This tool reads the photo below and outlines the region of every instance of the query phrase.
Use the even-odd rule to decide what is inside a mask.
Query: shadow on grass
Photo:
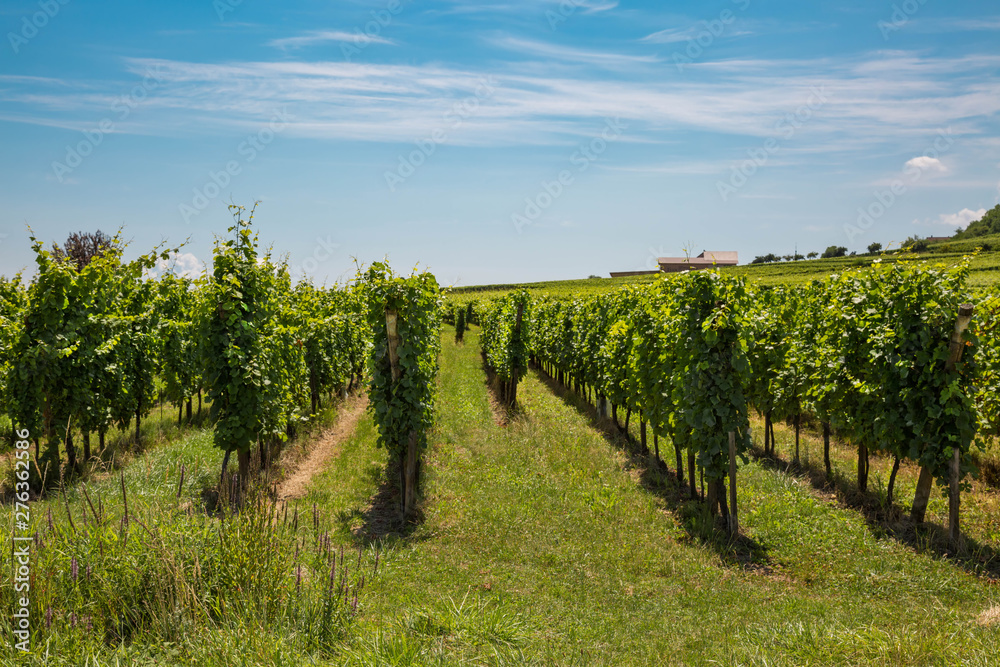
[[[531,367],[537,379],[566,404],[588,419],[608,443],[624,452],[628,458],[628,467],[640,471],[640,483],[645,491],[662,499],[678,518],[690,539],[714,550],[726,565],[763,574],[772,574],[774,567],[765,547],[746,535],[740,534],[734,539],[730,537],[720,516],[712,516],[706,503],[700,498],[692,498],[687,484],[651,451],[644,451],[641,444],[611,419],[600,417],[596,408],[582,397],[556,381],[537,367]]]
[[[355,509],[339,513],[338,520],[345,531],[353,533],[357,544],[367,546],[395,539],[417,542],[425,538],[416,537],[416,531],[424,523],[423,498],[418,494],[416,507],[412,517],[404,518],[402,512],[400,485],[400,462],[395,457],[391,457],[384,468],[370,467],[367,473],[378,486],[367,507],[361,510]],[[361,523],[359,528],[351,530],[359,519]],[[418,482],[418,489],[423,485]]]
[[[524,416],[517,404],[511,406],[504,403],[500,396],[499,387],[499,382],[495,373],[487,364],[485,354],[481,354],[481,366],[484,373],[484,385],[487,390],[488,400],[493,413],[495,423],[499,426],[505,427]]]
[[[752,455],[765,468],[805,477],[815,489],[834,496],[838,504],[860,513],[874,536],[880,539],[893,539],[921,553],[928,553],[948,560],[970,573],[995,579],[1000,578],[1000,556],[995,549],[968,536],[963,536],[963,543],[957,551],[950,544],[947,527],[927,522],[919,525],[912,522],[904,508],[897,504],[888,505],[885,490],[880,488],[861,491],[855,478],[834,467],[831,479],[827,477],[823,462],[789,461],[774,453],[764,454],[763,450],[754,445]]]

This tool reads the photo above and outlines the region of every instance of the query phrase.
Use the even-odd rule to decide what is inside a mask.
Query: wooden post
[[[508,401],[511,407],[515,406],[517,393],[517,376],[520,368],[516,366],[512,369],[511,388],[510,395]],[[521,331],[523,316],[524,304],[523,301],[518,303],[515,325],[514,340],[520,340]]]
[[[738,535],[739,529],[737,502],[736,473],[737,473],[736,450],[736,441],[734,432],[729,432],[728,436],[729,442],[729,480],[730,502],[729,512],[730,520],[729,529],[731,535]]]
[[[954,448],[951,470],[949,502],[949,536],[952,546],[956,549],[960,549],[960,482],[961,448]],[[950,341],[949,354],[949,359],[946,365],[946,372],[952,373],[961,358],[964,347],[962,336],[971,322],[973,311],[973,304],[963,304],[960,308],[955,333]]]
[[[949,502],[949,540],[954,549],[960,548],[960,529],[959,520],[960,498],[960,471],[961,451],[957,446],[954,450],[951,468]]]
[[[387,338],[387,344],[392,378],[394,382],[398,382],[401,376],[401,370],[399,366],[398,349],[399,341],[397,315],[396,311],[388,310],[386,312]]]
[[[860,443],[858,449],[858,460],[857,464],[858,480],[858,487],[861,492],[866,492],[868,479],[869,465],[869,452],[865,443]]]
[[[688,451],[688,472],[690,491],[690,498],[694,499],[698,498],[698,491],[696,483],[695,454],[692,447],[689,444]]]
[[[795,418],[794,427],[795,425],[795,463],[798,464],[800,460],[800,429],[801,413],[797,412]]]
[[[678,479],[680,483],[683,483],[684,478],[683,459],[680,445],[675,438],[674,443],[676,462],[676,470]]]
[[[830,445],[831,427],[829,421],[824,421],[823,426],[824,452],[824,462],[827,479],[828,481],[832,479],[832,470],[830,458]]]
[[[771,452],[770,429],[770,412],[766,412],[764,416],[764,454],[768,456]]]
[[[404,516],[410,517],[415,508],[416,498],[417,464],[417,454],[418,434],[414,431],[409,434],[405,466]]]
[[[971,321],[974,308],[972,304],[962,304],[959,308],[958,316],[953,334],[949,344],[949,356],[946,362],[944,370],[946,374],[952,373],[961,359],[964,346],[962,338]],[[918,524],[923,522],[933,482],[933,475],[926,467],[922,467],[911,512],[911,519]],[[949,502],[949,534],[955,536],[953,541],[957,543],[959,532],[958,518],[959,504],[958,477],[960,473],[953,460],[951,467],[951,484]],[[961,452],[956,452],[959,457]]]
[[[409,516],[413,510],[416,493],[415,485],[416,479],[416,446],[417,434],[414,432],[409,434],[406,450],[400,457],[401,506],[404,516]],[[394,384],[400,381],[402,372],[399,362],[398,349],[400,341],[398,330],[398,315],[396,311],[386,310],[387,345],[392,379]]]

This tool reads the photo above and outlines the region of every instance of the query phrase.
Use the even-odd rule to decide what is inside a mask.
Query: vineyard
[[[291,280],[287,264],[261,249],[251,211],[233,206],[234,224],[216,243],[211,269],[197,279],[153,271],[178,250],[162,246],[127,263],[117,242],[85,263],[73,263],[32,237],[38,271],[28,283],[18,276],[0,281],[2,412],[6,414],[3,482],[12,521],[3,545],[18,554],[18,534],[31,544],[27,565],[10,558],[10,576],[30,571],[31,664],[692,664],[926,664],[988,661],[1000,648],[1000,614],[994,586],[1000,579],[1000,323],[1000,289],[968,285],[975,257],[946,268],[917,261],[874,261],[806,282],[763,284],[729,271],[690,272],[589,290],[562,286],[547,293],[520,285],[489,292],[443,290],[429,272],[400,277],[383,261],[361,269],[350,284],[328,288]],[[321,469],[309,472],[305,496],[284,491],[283,480],[322,445],[332,448]],[[0,599],[12,609],[19,594],[5,586]],[[350,406],[366,404],[365,416],[349,422]],[[9,637],[19,622],[7,616],[0,625]]]
[[[617,425],[619,407],[627,411],[625,430],[634,411],[640,423],[640,447],[648,453],[647,425],[652,432],[658,462],[660,437],[674,444],[677,477],[683,481],[685,451],[691,498],[700,496],[696,477],[708,485],[707,500],[713,514],[720,510],[732,533],[737,525],[726,506],[725,478],[734,476],[737,457],[745,463],[752,443],[747,409],[753,409],[763,416],[762,452],[771,455],[775,419],[795,424],[795,460],[798,464],[800,428],[804,419],[822,424],[826,475],[832,477],[828,447],[833,434],[857,448],[857,489],[867,491],[871,452],[892,456],[893,466],[886,493],[892,505],[896,475],[903,460],[918,464],[921,472],[910,517],[922,523],[934,482],[950,487],[952,538],[957,544],[959,491],[967,474],[979,475],[972,454],[977,432],[989,437],[1000,431],[995,400],[1000,379],[997,292],[979,295],[979,317],[970,329],[974,306],[966,303],[967,262],[949,270],[904,263],[879,264],[834,276],[801,288],[771,287],[748,288],[740,278],[713,272],[693,272],[584,299],[530,298],[524,289],[479,305],[484,359],[502,384],[516,385],[528,355],[550,376],[594,401],[603,417],[610,401],[613,422]],[[520,324],[523,311],[530,326]]]

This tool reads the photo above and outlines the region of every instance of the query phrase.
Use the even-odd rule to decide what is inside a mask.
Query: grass
[[[742,468],[740,479],[744,530],[753,547],[733,546],[713,535],[701,504],[681,501],[671,475],[662,473],[596,424],[577,396],[560,397],[533,372],[519,390],[522,407],[506,427],[499,426],[490,407],[473,331],[464,346],[455,346],[446,334],[443,354],[439,419],[429,459],[423,522],[409,534],[383,536],[390,548],[386,576],[380,579],[355,629],[345,662],[366,654],[373,664],[859,664],[933,664],[964,661],[987,664],[1000,646],[998,630],[978,627],[974,619],[998,600],[989,582],[931,551],[922,553],[870,527],[862,513],[818,495],[805,479],[758,461]],[[456,628],[451,607],[459,602],[500,618],[503,632],[481,629],[478,637]]]
[[[184,420],[179,424],[176,417],[176,406],[161,402],[142,420],[140,441],[136,443],[134,426],[121,429],[114,427],[106,434],[106,448],[100,452],[97,434],[92,434],[91,459],[84,462],[82,437],[78,431],[73,431],[80,467],[78,479],[87,480],[104,476],[126,465],[131,459],[148,451],[157,449],[204,428],[208,420],[211,403],[204,401],[201,412],[193,411],[191,423]],[[0,497],[8,500],[14,488],[12,441],[4,438],[0,455]],[[59,485],[58,472],[46,471],[46,486]],[[0,432],[9,432],[9,425],[5,430],[0,422]],[[33,443],[29,451],[34,458],[35,448]],[[47,455],[43,448],[42,456],[43,466]],[[66,450],[61,446],[63,457]]]
[[[887,460],[872,459],[872,493],[862,494],[851,488],[852,451],[833,446],[837,483],[829,488],[812,473],[822,454],[816,435],[807,431],[800,467],[787,462],[791,432],[777,425],[779,460],[754,459],[737,475],[743,537],[733,544],[715,529],[701,502],[687,501],[672,475],[606,422],[598,422],[587,403],[532,370],[519,388],[520,408],[507,420],[499,421],[485,383],[475,328],[459,346],[450,327],[443,332],[437,418],[426,457],[419,521],[404,526],[393,518],[397,495],[384,450],[376,449],[371,415],[364,416],[298,505],[301,516],[320,525],[307,535],[329,535],[333,549],[360,550],[365,564],[380,556],[379,574],[364,588],[356,615],[327,650],[312,649],[292,623],[263,627],[252,614],[236,614],[200,624],[182,641],[164,645],[149,638],[119,646],[87,645],[95,664],[286,664],[405,665],[881,664],[885,665],[990,664],[1000,652],[1000,624],[980,624],[983,613],[1000,603],[993,552],[1000,549],[996,488],[978,482],[964,498],[964,524],[979,556],[958,558],[943,551],[935,533],[945,511],[943,499],[932,500],[928,530],[914,531],[880,504],[877,479],[886,477]],[[218,461],[207,431],[199,431],[134,459],[125,468],[126,485],[151,515],[159,511],[166,530],[174,524],[179,465],[189,471],[180,502],[204,513],[203,490],[213,485]],[[67,645],[36,664],[81,664],[84,656]],[[897,498],[905,504],[911,497],[916,471],[903,466]],[[112,507],[115,479],[95,481],[91,490]],[[65,514],[61,498],[34,503],[36,518],[52,507],[59,522]],[[82,500],[68,490],[70,511],[80,513]]]

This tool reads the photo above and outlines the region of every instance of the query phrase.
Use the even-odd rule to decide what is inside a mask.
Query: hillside
[[[744,264],[734,267],[720,267],[723,273],[733,273],[764,284],[799,284],[847,269],[867,266],[877,260],[885,262],[904,260],[953,265],[982,248],[970,263],[969,287],[975,289],[1000,284],[1000,234],[985,236],[957,239],[931,244],[926,251],[917,253],[905,252],[893,252],[874,255],[861,255],[765,264]],[[502,293],[521,288],[557,295],[600,293],[627,284],[646,283],[656,279],[656,274],[614,278],[598,278],[521,283],[484,285],[452,288],[451,293],[457,296],[487,295],[491,293]]]

